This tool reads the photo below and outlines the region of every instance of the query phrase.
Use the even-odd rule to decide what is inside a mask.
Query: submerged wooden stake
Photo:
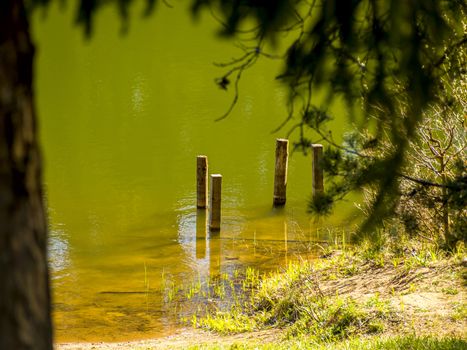
[[[207,156],[199,155],[197,158],[197,208],[206,208],[207,204],[207,187],[208,167],[208,163]]]
[[[318,193],[322,193],[324,191],[322,162],[323,146],[320,144],[312,144],[312,173],[312,193],[315,197]]]
[[[211,181],[210,187],[211,191],[210,194],[209,217],[209,227],[211,231],[215,231],[220,230],[221,218],[221,195],[222,179],[222,175],[218,174],[211,174]]]
[[[273,202],[274,206],[284,205],[286,201],[287,172],[288,164],[288,139],[277,139],[276,142],[275,176],[274,181],[274,193]]]

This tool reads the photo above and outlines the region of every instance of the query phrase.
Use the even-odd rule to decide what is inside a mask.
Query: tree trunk
[[[41,160],[38,147],[36,119],[32,85],[34,48],[30,37],[28,20],[23,0],[0,0],[0,349],[10,350],[31,349],[52,349],[52,330],[50,312],[50,302],[49,279],[47,263],[47,227],[43,199],[41,175]]]

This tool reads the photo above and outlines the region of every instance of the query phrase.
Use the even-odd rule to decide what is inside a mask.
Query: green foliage
[[[423,119],[415,133],[415,137],[409,144],[405,161],[400,171],[397,183],[397,196],[390,216],[393,220],[385,222],[386,230],[396,235],[418,236],[426,241],[436,242],[443,248],[453,249],[457,242],[467,240],[467,213],[466,209],[467,177],[465,162],[465,152],[467,145],[465,122],[465,113],[467,109],[467,74],[458,76],[453,73],[439,82],[442,91],[449,91],[449,95],[444,95],[423,112]],[[377,159],[385,158],[396,147],[387,139],[381,139],[377,146],[365,151],[365,155]],[[370,216],[373,202],[378,195],[378,190],[371,186],[366,188],[366,214]],[[467,51],[456,56],[457,61],[467,65]],[[357,143],[364,144],[369,135],[359,135]],[[401,103],[401,115],[405,115],[406,107]]]

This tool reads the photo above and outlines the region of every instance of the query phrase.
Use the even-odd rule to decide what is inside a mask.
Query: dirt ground
[[[389,266],[379,268],[368,264],[359,269],[359,274],[346,278],[321,282],[322,291],[326,295],[338,294],[342,296],[348,296],[358,300],[364,300],[378,294],[381,300],[388,300],[400,318],[400,322],[386,325],[386,335],[406,333],[421,335],[427,335],[467,337],[466,303],[467,287],[467,268],[465,263],[456,263],[451,260],[433,263],[426,267],[408,269],[404,266],[397,267]]]
[[[201,344],[205,345],[212,344],[212,345],[219,344],[227,345],[239,342],[253,341],[263,343],[271,343],[279,340],[280,335],[280,331],[276,330],[272,330],[253,332],[227,336],[223,336],[191,328],[186,328],[178,331],[173,335],[167,337],[137,341],[112,343],[105,343],[101,342],[93,343],[70,343],[56,344],[55,349],[60,350],[89,350],[94,349],[111,350],[121,350],[172,349],[185,349],[190,346]]]
[[[467,268],[465,262],[442,261],[428,266],[408,269],[403,266],[396,267],[392,266],[377,267],[369,263],[360,266],[358,273],[346,278],[332,279],[328,278],[331,271],[327,271],[327,275],[316,276],[321,292],[325,295],[332,295],[337,293],[342,297],[348,296],[358,300],[364,300],[378,293],[380,300],[387,300],[398,315],[398,321],[385,325],[385,332],[380,336],[389,336],[397,334],[434,335],[439,337],[452,336],[467,338],[466,304],[465,300],[467,287]],[[128,342],[112,343],[70,343],[56,344],[56,350],[123,349],[183,349],[194,345],[221,344],[225,345],[241,342],[271,343],[280,341],[282,334],[281,330],[271,330],[245,333],[227,336],[222,336],[200,330],[188,328],[181,329],[175,334],[162,338]]]

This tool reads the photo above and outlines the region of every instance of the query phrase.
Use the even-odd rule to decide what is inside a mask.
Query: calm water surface
[[[85,40],[80,29],[73,27],[72,10],[52,7],[46,16],[37,13],[33,25],[38,48],[36,86],[46,169],[45,176],[50,226],[50,254],[54,299],[54,316],[57,341],[121,340],[160,336],[172,333],[178,322],[161,290],[162,275],[178,284],[192,279],[252,266],[265,270],[277,268],[300,255],[305,258],[313,255],[313,242],[329,239],[321,227],[343,223],[352,210],[351,206],[339,208],[339,214],[319,225],[306,214],[306,202],[311,192],[311,160],[301,154],[294,154],[289,163],[288,200],[284,209],[272,209],[272,198],[275,139],[286,135],[288,128],[271,133],[283,120],[286,114],[284,103],[286,91],[273,80],[279,69],[277,61],[261,61],[242,78],[240,102],[228,118],[220,122],[213,121],[225,112],[233,96],[214,85],[214,78],[222,75],[223,70],[213,66],[212,61],[225,61],[242,53],[232,43],[216,39],[213,19],[206,15],[196,26],[183,6],[179,5],[172,9],[161,6],[149,20],[140,20],[136,7],[128,35],[120,36],[120,22],[114,9],[105,9],[98,15],[92,40]],[[210,172],[223,174],[223,219],[221,233],[213,235],[206,231],[204,212],[197,212],[195,205],[196,159],[197,154],[208,154]]]

